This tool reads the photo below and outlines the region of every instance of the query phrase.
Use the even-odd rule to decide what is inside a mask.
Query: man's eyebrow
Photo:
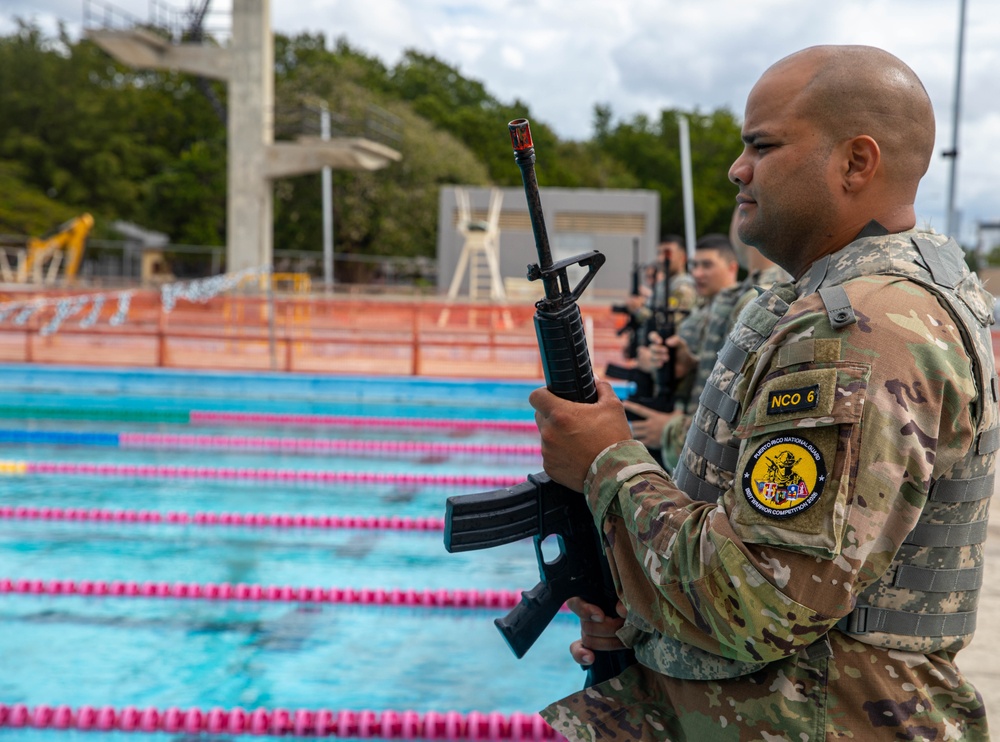
[[[752,131],[746,133],[741,136],[742,141],[746,144],[751,145],[758,139],[771,136],[771,134],[762,130]]]

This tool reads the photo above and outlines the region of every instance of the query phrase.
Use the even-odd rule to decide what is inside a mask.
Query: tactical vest
[[[1000,446],[1000,421],[997,407],[998,391],[989,326],[992,322],[992,298],[965,265],[959,245],[938,235],[913,231],[858,239],[834,255],[818,260],[797,284],[776,284],[745,308],[719,355],[718,361],[703,392],[675,474],[676,485],[695,500],[714,502],[733,485],[741,443],[732,433],[752,395],[758,354],[794,300],[818,291],[833,329],[846,328],[857,321],[843,284],[866,275],[895,275],[914,281],[938,297],[954,319],[971,358],[978,397],[973,417],[977,425],[977,435],[965,458],[946,475],[932,482],[920,519],[898,551],[886,573],[859,596],[855,609],[835,627],[869,645],[926,653],[941,650],[955,651],[968,643],[973,631],[983,570],[983,544],[987,530],[988,502],[992,492],[995,453]],[[765,664],[729,660],[672,639],[639,624],[650,636],[635,645],[638,661],[671,677],[707,680],[731,678],[760,670]]]

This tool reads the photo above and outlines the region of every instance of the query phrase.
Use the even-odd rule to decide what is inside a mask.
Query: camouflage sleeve
[[[672,471],[676,468],[685,439],[692,420],[691,414],[679,413],[671,418],[664,427],[661,436],[661,459],[668,471]]]
[[[834,332],[816,294],[796,301],[772,335],[769,348],[749,384],[735,436],[742,440],[734,482],[715,505],[691,501],[652,461],[637,442],[624,442],[604,452],[593,464],[585,489],[596,522],[606,535],[615,582],[629,610],[664,635],[735,660],[764,663],[793,654],[815,641],[852,608],[856,595],[885,571],[903,540],[918,520],[931,479],[960,461],[974,435],[972,408],[976,395],[970,360],[953,320],[931,295],[912,282],[882,277],[856,280],[845,286],[859,321],[855,325]],[[765,486],[747,486],[755,478]]]

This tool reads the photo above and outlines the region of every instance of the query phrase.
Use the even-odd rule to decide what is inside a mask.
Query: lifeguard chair
[[[500,216],[503,198],[502,192],[496,188],[491,190],[486,220],[473,220],[468,193],[464,188],[457,188],[455,192],[458,216],[457,228],[463,239],[463,247],[446,297],[449,304],[458,298],[464,277],[468,274],[468,295],[470,299],[488,298],[492,301],[505,304],[507,299],[499,264]],[[439,317],[438,326],[447,324],[449,310],[446,306]]]

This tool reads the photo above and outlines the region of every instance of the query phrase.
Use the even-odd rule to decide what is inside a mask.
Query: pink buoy
[[[433,711],[428,711],[424,716],[424,737],[429,740],[434,740],[441,739],[443,735],[443,725],[444,719],[440,713]]]
[[[52,718],[52,726],[57,729],[63,730],[68,729],[74,725],[74,716],[71,708],[67,705],[60,705],[54,710]]]
[[[31,715],[31,726],[40,729],[48,728],[53,715],[53,709],[45,704],[41,704],[35,707],[34,711]]]
[[[162,726],[163,730],[169,733],[178,733],[183,727],[183,716],[181,710],[175,707],[171,707],[165,710],[162,720]]]
[[[466,722],[465,737],[472,742],[476,742],[489,739],[486,735],[488,730],[488,720],[483,714],[474,710],[467,715]]]
[[[91,729],[95,726],[97,715],[96,709],[88,705],[84,705],[79,708],[76,719],[76,725],[78,729],[85,731]]]
[[[509,731],[509,727],[506,719],[502,714],[495,712],[490,712],[487,717],[487,723],[488,735],[487,739],[492,740],[498,740],[505,739]]]
[[[142,731],[149,732],[154,732],[159,730],[160,724],[160,712],[155,708],[150,707],[142,710],[140,717],[139,726]]]
[[[126,706],[121,712],[119,718],[118,725],[121,730],[127,732],[136,730],[140,724],[140,713],[134,706]]]
[[[228,723],[228,716],[223,709],[216,707],[210,710],[207,715],[205,721],[205,729],[212,734],[218,734],[227,731]]]
[[[112,707],[105,706],[98,711],[95,721],[97,728],[103,731],[109,731],[116,728],[116,724],[117,720],[115,711]]]
[[[364,710],[359,713],[357,720],[357,736],[366,739],[376,736],[377,722],[377,718],[375,712],[370,710]]]
[[[356,726],[353,712],[348,710],[343,710],[338,713],[336,726],[337,732],[337,736],[341,738],[347,738],[356,736]]]
[[[531,739],[530,731],[531,719],[521,712],[513,712],[510,717],[510,739],[515,740],[522,740]]]
[[[269,721],[267,711],[263,709],[258,708],[251,713],[248,722],[248,729],[252,734],[262,735],[268,733]]]
[[[239,706],[230,710],[227,722],[226,731],[233,734],[241,734],[247,729],[248,717],[246,711]]]
[[[272,709],[269,727],[269,732],[274,735],[284,735],[292,727],[291,716],[288,711],[282,708]]]
[[[423,737],[423,725],[421,717],[417,712],[410,710],[405,710],[401,716],[401,723],[400,721],[401,732],[400,736],[404,739],[413,739]]]
[[[310,736],[319,732],[314,732],[313,715],[310,711],[303,709],[297,709],[293,718],[293,731],[296,736]]]
[[[461,714],[452,711],[445,714],[444,727],[444,732],[445,738],[452,741],[462,739],[466,737],[464,720]]]
[[[400,736],[401,730],[401,716],[395,710],[386,710],[382,712],[377,736],[383,739],[394,739]]]
[[[336,719],[334,713],[327,709],[323,709],[316,712],[313,722],[313,731],[316,737],[327,737],[335,727]]]
[[[203,728],[204,714],[200,709],[194,708],[188,710],[184,715],[182,728],[185,733],[192,734],[197,734],[201,732]]]

